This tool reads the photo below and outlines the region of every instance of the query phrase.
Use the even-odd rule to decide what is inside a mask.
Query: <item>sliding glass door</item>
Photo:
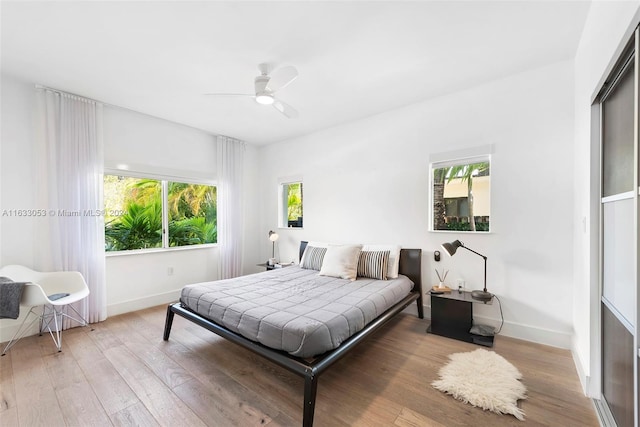
[[[637,338],[638,312],[638,149],[638,69],[637,46],[638,30],[623,52],[598,97],[600,109],[601,136],[601,267],[601,290],[602,395],[618,427],[633,427],[637,421],[637,372],[638,346]]]

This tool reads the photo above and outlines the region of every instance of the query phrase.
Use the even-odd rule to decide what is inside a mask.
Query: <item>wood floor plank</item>
[[[110,415],[111,420],[114,426],[119,427],[127,427],[131,426],[144,427],[152,427],[159,426],[159,424],[147,409],[142,403],[137,403],[129,407],[124,408],[117,412]]]
[[[67,346],[67,341],[75,336],[83,334],[79,329],[64,331],[64,351],[56,352],[43,356],[48,375],[54,387],[56,396],[67,425],[71,426],[98,425],[109,425],[110,422],[92,388],[88,382],[73,353]],[[44,354],[49,346],[41,348]]]
[[[0,413],[0,426],[18,426],[19,424],[17,409],[18,408],[14,406]]]
[[[179,386],[174,389],[175,392],[190,408],[210,425],[260,426],[271,421],[271,418],[260,412],[255,410],[251,405],[245,405],[240,395],[230,399],[225,397],[230,396],[225,391],[223,386],[213,388],[202,383],[196,380],[192,380]]]
[[[160,351],[142,335],[138,331],[138,327],[133,327],[127,322],[133,319],[137,319],[137,316],[132,315],[127,317],[117,316],[113,322],[109,322],[107,326],[112,332],[120,337],[120,341],[148,367],[159,378],[171,389],[194,378],[189,373],[177,363]]]
[[[112,364],[104,355],[90,338],[84,334],[74,334],[65,338],[67,348],[71,351],[87,380],[91,385],[96,395],[100,401],[107,415],[118,413],[141,402]],[[103,326],[95,326],[99,328]]]
[[[166,309],[165,305],[111,318],[95,326],[95,330],[77,328],[64,332],[63,353],[57,353],[49,336],[29,337],[20,342],[0,362],[0,402],[0,422],[1,426],[80,425],[150,426],[165,425],[239,425],[300,426],[302,419],[302,379],[284,369],[177,316],[168,342],[162,340]],[[452,353],[472,351],[482,347],[425,333],[429,321],[401,314],[321,375],[319,381],[314,426],[387,426],[406,427],[429,426],[523,426],[522,422],[509,415],[498,415],[458,401],[430,386]],[[493,351],[503,356],[522,372],[529,397],[518,403],[524,411],[526,426],[599,426],[591,401],[583,395],[569,351],[498,336]]]
[[[236,407],[240,410],[251,414],[250,419],[259,418],[266,420],[278,416],[279,412],[256,392],[244,386],[233,378],[227,373],[217,367],[201,356],[201,353],[191,351],[179,343],[167,342],[160,347],[163,352],[178,361],[184,368],[207,387],[215,391],[217,400],[230,407]]]
[[[114,322],[110,322],[110,330],[115,333],[125,334],[126,338],[120,340],[133,352],[186,403],[204,420],[210,422],[202,408],[208,408],[209,413],[216,411],[226,420],[226,424],[242,425],[263,424],[270,421],[272,416],[277,416],[279,412],[262,400],[259,395],[241,385],[208,361],[197,356],[199,354],[190,351],[184,347],[171,341],[165,342],[161,340],[161,332],[135,312],[125,316],[119,316]],[[142,331],[152,331],[152,333],[143,335]],[[202,401],[209,401],[206,405],[202,406]],[[195,377],[201,384],[194,382]],[[201,393],[192,393],[199,389]]]
[[[0,426],[13,426],[18,425],[18,416],[14,381],[13,377],[12,354],[13,353],[9,352],[0,358]]]
[[[64,416],[66,425],[82,427],[87,426],[107,426],[111,424],[108,416],[101,406],[100,402],[87,382],[73,384],[66,387],[56,389],[56,395],[60,403],[60,407]]]
[[[408,408],[403,407],[400,413],[397,418],[394,422],[394,425],[400,427],[446,427],[446,425],[434,421],[423,415]]]
[[[18,421],[21,426],[61,425],[65,424],[63,413],[55,392],[55,387],[50,380],[41,351],[40,342],[45,341],[50,344],[50,337],[36,335],[23,339],[10,349],[11,353],[16,397]]]
[[[156,376],[148,367],[123,345],[119,345],[105,351],[105,356],[116,368],[119,373],[158,422],[163,425],[179,425],[202,426],[207,425]]]
[[[10,352],[0,357],[0,417],[5,411],[15,410],[16,406],[15,389],[13,377],[13,372],[11,352]]]
[[[179,333],[179,341],[191,349],[198,348],[205,358],[219,369],[242,385],[260,395],[269,403],[281,406],[284,402],[287,413],[296,413],[302,411],[302,400],[300,392],[303,386],[303,380],[299,377],[274,364],[267,361],[260,357],[249,352],[243,350],[238,346],[218,337],[214,338],[210,341],[202,341],[197,335],[200,331],[195,335],[191,335],[192,329],[185,329]],[[204,337],[211,339],[210,334],[205,334]]]
[[[203,333],[197,328],[186,328],[181,331],[176,331],[176,340],[192,351],[200,353],[213,365],[217,367],[243,386],[261,396],[271,407],[275,407],[296,419],[299,414],[301,423],[303,380],[299,377],[242,349],[238,346],[228,342],[210,333]]]

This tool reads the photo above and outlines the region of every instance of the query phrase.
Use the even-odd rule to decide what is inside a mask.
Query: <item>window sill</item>
[[[436,233],[443,233],[454,234],[458,233],[463,234],[474,234],[485,235],[494,234],[494,232],[492,231],[471,231],[443,230],[429,230],[429,232]]]
[[[143,249],[120,251],[105,252],[105,257],[114,257],[145,254],[164,253],[182,251],[199,250],[217,248],[219,244],[205,244],[201,245],[197,245],[177,247],[163,248],[157,248]]]

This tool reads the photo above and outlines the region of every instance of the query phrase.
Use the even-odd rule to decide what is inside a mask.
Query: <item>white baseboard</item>
[[[590,382],[590,377],[586,374],[585,365],[580,357],[579,353],[575,347],[575,343],[572,343],[571,350],[572,355],[574,363],[581,385],[583,392],[585,396],[589,396]]]
[[[551,346],[566,349],[571,349],[572,340],[573,336],[572,333],[542,328],[513,322],[505,321],[504,325],[500,334],[506,336],[520,339],[532,342]],[[499,325],[501,320],[497,319],[484,318],[476,315],[474,320],[480,323],[486,322],[491,325]]]
[[[113,316],[147,308],[153,307],[158,305],[171,303],[179,300],[181,289],[175,289],[177,290],[166,292],[161,294],[157,294],[141,298],[125,301],[113,304],[107,305],[107,316]]]

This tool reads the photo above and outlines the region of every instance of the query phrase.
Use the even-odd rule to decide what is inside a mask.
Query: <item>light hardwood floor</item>
[[[162,341],[166,305],[111,318],[91,328],[77,328],[64,332],[62,353],[57,353],[49,336],[25,338],[0,359],[0,426],[107,426],[111,425],[216,426],[301,426],[303,379],[177,316],[169,342]],[[524,423],[509,415],[499,415],[463,404],[429,386],[451,353],[476,350],[478,346],[424,333],[429,322],[402,313],[320,377],[314,426],[599,426],[591,401],[582,394],[571,356],[568,351],[498,336],[494,350],[515,365],[523,374],[529,397],[520,404],[525,413]]]

